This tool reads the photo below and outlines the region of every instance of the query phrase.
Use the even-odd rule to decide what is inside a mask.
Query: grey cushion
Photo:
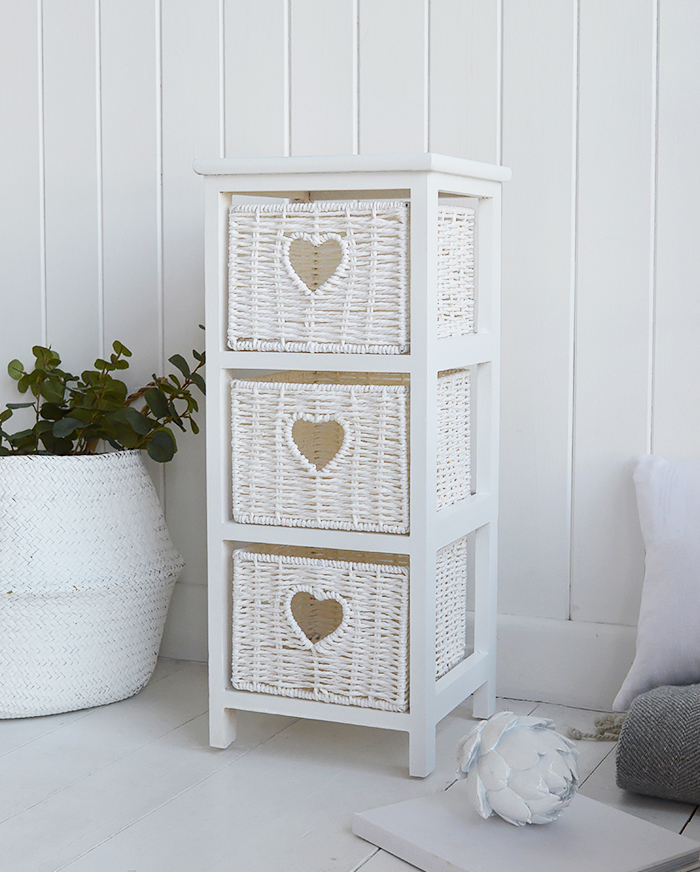
[[[639,793],[672,800],[700,803],[700,684],[684,686],[662,686],[637,696],[632,703],[623,725],[617,751],[617,783],[619,787]]]

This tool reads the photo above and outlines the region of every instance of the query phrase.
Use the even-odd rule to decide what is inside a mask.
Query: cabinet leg
[[[236,739],[236,711],[232,709],[221,709],[217,711],[210,710],[209,716],[210,746],[223,749],[227,748]]]
[[[481,719],[486,719],[492,716],[495,710],[495,681],[491,678],[475,691],[473,695],[473,717]]]
[[[409,776],[423,778],[430,774],[435,767],[436,749],[436,741],[435,726],[415,731],[409,732]]]

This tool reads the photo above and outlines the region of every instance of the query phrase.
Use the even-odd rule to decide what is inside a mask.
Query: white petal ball
[[[508,822],[517,826],[548,823],[556,819],[571,801],[579,785],[576,761],[578,753],[572,741],[556,733],[552,720],[528,716],[517,716],[510,712],[501,712],[482,722],[458,743],[459,778],[467,778],[467,789],[471,802],[482,817],[487,818],[494,812]]]

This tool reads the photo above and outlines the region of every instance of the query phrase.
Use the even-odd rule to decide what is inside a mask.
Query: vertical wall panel
[[[501,610],[511,614],[567,618],[569,605],[572,346],[574,236],[573,183],[575,172],[576,0],[540,0],[532,4],[505,0],[503,22],[504,31],[503,162],[513,170],[513,177],[503,190],[503,278],[500,545]]]
[[[288,0],[225,0],[225,55],[226,157],[281,156],[289,154],[289,115]],[[209,52],[215,48],[210,44]]]
[[[359,137],[361,153],[424,152],[428,145],[427,114],[427,91],[428,29],[427,14],[428,0],[359,0]]]
[[[96,27],[95,0],[44,0],[43,30],[44,74],[47,316],[48,340],[61,354],[67,367],[79,370],[94,359],[100,349],[101,297],[100,281],[98,148]]]
[[[656,336],[653,436],[653,452],[672,460],[700,460],[700,277],[700,163],[697,158],[700,134],[700,5],[694,0],[662,0],[660,7],[658,170]]]
[[[3,363],[15,355],[29,363],[29,346],[42,339],[45,252],[48,338],[63,354],[69,367],[81,367],[99,352],[101,323],[110,342],[117,335],[135,348],[134,377],[147,376],[160,357],[200,347],[203,306],[203,181],[190,169],[194,157],[349,152],[439,151],[489,161],[497,160],[501,114],[499,17],[503,8],[503,162],[513,167],[513,181],[504,187],[501,556],[502,610],[520,616],[566,618],[571,547],[571,616],[581,622],[635,623],[642,575],[642,550],[628,462],[633,454],[650,449],[674,459],[700,457],[695,433],[700,429],[700,316],[697,238],[700,233],[700,176],[695,155],[700,134],[699,12],[697,0],[660,0],[660,52],[656,280],[654,291],[655,0],[187,0],[5,0],[0,5],[0,123],[0,152],[9,171],[0,180],[1,319],[0,404],[13,396]],[[167,524],[188,565],[175,594],[163,648],[170,656],[205,657],[204,439],[181,436],[180,450],[165,474]],[[576,116],[576,14],[580,5],[580,105]],[[36,46],[43,25],[43,58]],[[162,58],[162,111],[158,89]]]
[[[322,0],[294,0],[291,6],[290,28],[291,92],[291,151],[292,155],[351,154],[356,151],[357,107],[356,56],[356,0],[336,0],[332,3]]]
[[[2,304],[0,323],[0,409],[8,402],[18,402],[15,384],[6,374],[6,363],[16,356],[29,366],[32,346],[42,341],[42,286],[43,276],[41,227],[43,190],[41,184],[39,47],[38,42],[39,25],[36,4],[20,0],[9,0],[0,4],[0,102],[0,163],[4,169],[0,176],[0,300]]]
[[[128,378],[133,385],[142,384],[161,366],[160,338],[158,190],[160,185],[158,153],[158,75],[156,50],[156,0],[101,0],[102,163],[104,326],[106,350],[111,350],[111,343],[118,338],[133,351]]]
[[[576,361],[574,528],[572,579],[572,615],[573,619],[626,624],[636,623],[643,570],[643,553],[630,467],[630,456],[649,450],[651,309],[653,285],[650,254],[653,249],[655,73],[655,6],[653,0],[581,0],[580,33],[579,189]]]
[[[203,179],[192,171],[193,159],[219,157],[222,121],[220,114],[219,0],[162,0],[162,124],[164,341],[166,358],[180,352],[189,359],[192,348],[203,349],[204,337],[197,325],[204,322],[203,259],[204,235]],[[197,436],[178,434],[178,452],[166,470],[166,517],[171,536],[187,563],[176,589],[163,643],[163,653],[186,658],[206,659],[206,553],[205,440],[203,431]],[[203,429],[204,411],[202,402],[198,421]]]
[[[500,117],[500,54],[501,34],[499,25],[501,0],[430,0],[430,151],[492,163],[498,162],[498,148]],[[531,17],[534,4],[525,9],[525,18]]]

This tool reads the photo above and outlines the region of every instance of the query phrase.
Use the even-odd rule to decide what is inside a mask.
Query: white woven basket
[[[398,533],[409,531],[407,382],[404,376],[325,372],[321,373],[289,372],[247,381],[232,379],[233,519],[238,522]]]
[[[229,215],[229,346],[235,350],[365,353],[397,354],[409,351],[408,238],[409,203],[401,200],[371,201],[317,201],[302,204],[232,205]],[[469,334],[474,330],[475,281],[474,272],[474,209],[443,204],[438,210],[437,242],[438,286],[437,301],[439,338]]]
[[[233,552],[233,583],[232,684],[237,689],[403,712],[408,706],[408,568],[405,557],[255,546],[255,550],[239,549]]]
[[[74,710],[117,701],[138,692],[150,678],[156,662],[172,588],[184,564],[170,541],[156,493],[138,451],[82,456],[0,457],[0,718],[26,717]]]
[[[465,659],[469,652],[467,635],[468,587],[467,537],[462,538],[439,550],[437,555],[436,576],[436,678],[440,678]]]
[[[466,369],[439,372],[438,383],[437,481],[437,509],[442,510],[471,495],[471,432],[470,371]]]
[[[258,545],[233,551],[232,686],[237,689],[399,711],[408,709],[408,611],[409,577],[408,557]],[[467,536],[438,551],[436,567],[436,678],[443,676],[468,656],[467,623]]]
[[[408,350],[407,203],[398,201],[316,201],[311,203],[279,205],[233,205],[230,210],[229,229],[229,346],[235,350],[258,350],[397,354]]]
[[[475,264],[474,243],[475,213],[474,209],[455,206],[443,206],[438,209],[438,338],[467,335],[474,331],[475,285]]]
[[[402,374],[315,372],[287,372],[245,380],[232,379],[232,509],[234,522],[400,533],[409,530],[409,500],[408,375]],[[438,374],[437,506],[439,511],[470,495],[471,489],[470,410],[470,370],[452,370]]]

